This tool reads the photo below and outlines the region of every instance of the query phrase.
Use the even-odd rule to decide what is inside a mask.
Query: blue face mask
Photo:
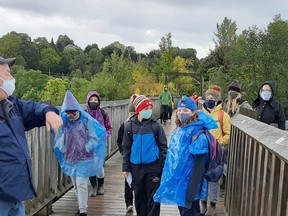
[[[143,110],[138,113],[145,119],[149,119],[152,115],[152,110]]]
[[[263,100],[268,101],[270,100],[272,96],[272,92],[270,91],[262,91],[260,95]]]
[[[181,112],[177,113],[178,118],[180,121],[180,122],[184,123],[188,122],[191,118],[191,113],[184,113]]]
[[[205,104],[207,108],[212,109],[216,106],[216,101],[212,100],[205,100]]]

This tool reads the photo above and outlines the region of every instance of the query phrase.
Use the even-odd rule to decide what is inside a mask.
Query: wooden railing
[[[246,116],[239,114],[231,119],[231,137],[229,149],[228,164],[228,170],[226,186],[225,207],[228,216],[280,216],[288,215],[287,207],[288,195],[288,142],[288,136],[287,131],[283,131],[271,126],[258,121]]]
[[[27,133],[28,144],[32,160],[33,182],[38,196],[32,200],[25,202],[27,215],[48,215],[52,208],[52,204],[67,192],[72,186],[71,179],[63,174],[60,168],[53,152],[52,151],[52,145],[54,138],[51,133],[47,133],[45,126],[41,128],[36,128],[28,132]],[[113,132],[109,140],[107,148],[107,159],[111,157],[118,150],[117,139],[118,130],[120,126],[128,117],[128,100],[121,101],[113,101],[103,102],[103,106],[108,112],[112,121],[113,127]],[[160,106],[158,98],[152,97],[154,103],[153,114],[155,118],[159,118]]]

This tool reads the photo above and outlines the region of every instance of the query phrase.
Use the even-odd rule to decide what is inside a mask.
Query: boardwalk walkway
[[[93,197],[89,197],[88,206],[88,215],[91,216],[136,216],[136,209],[131,213],[126,213],[124,198],[124,179],[122,175],[121,168],[122,158],[118,151],[114,156],[107,161],[105,165],[105,194],[102,196]],[[67,193],[52,206],[53,212],[50,216],[73,216],[78,210],[77,200],[73,189]],[[161,205],[161,215],[166,216],[175,216],[180,215],[176,206],[165,205]],[[164,126],[168,141],[175,126],[172,122]],[[221,198],[217,206],[217,216],[224,216],[223,198]]]

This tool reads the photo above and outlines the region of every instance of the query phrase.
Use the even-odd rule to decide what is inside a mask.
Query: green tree
[[[88,65],[89,63],[91,73],[94,75],[102,71],[103,65],[105,59],[104,56],[100,50],[98,49],[93,48],[88,52],[87,57]]]
[[[67,35],[59,35],[57,40],[56,42],[56,46],[60,52],[64,50],[64,46],[65,47],[70,44],[73,45],[74,45],[74,41],[70,39]]]
[[[44,67],[46,71],[48,71],[49,76],[51,75],[50,70],[51,68],[56,67],[59,62],[60,62],[61,58],[56,51],[52,48],[45,48],[41,50],[41,58],[40,65],[42,65],[43,69]]]
[[[1,56],[6,57],[16,57],[17,59],[16,64],[19,65],[26,66],[26,63],[24,58],[22,55],[22,37],[14,32],[12,32],[5,35],[1,38],[0,39],[0,52]]]
[[[40,71],[32,70],[26,71],[23,66],[14,66],[12,67],[13,71],[13,76],[15,77],[16,81],[16,88],[14,94],[16,97],[24,99],[29,99],[39,101],[41,100],[41,95],[48,81],[48,76]]]
[[[160,42],[159,45],[161,52],[161,57],[160,62],[163,78],[161,81],[165,83],[163,84],[166,84],[171,81],[170,80],[167,75],[167,73],[171,73],[173,69],[173,63],[172,63],[174,59],[173,55],[172,40],[172,35],[169,31],[165,36],[162,37]]]
[[[41,100],[42,101],[49,101],[54,105],[58,105],[58,106],[62,105],[63,100],[67,89],[69,89],[70,85],[68,81],[60,78],[51,78],[47,83],[44,90],[43,97]]]

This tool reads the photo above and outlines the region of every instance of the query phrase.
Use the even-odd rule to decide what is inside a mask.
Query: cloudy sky
[[[101,48],[106,46],[115,41],[118,41],[127,46],[133,46],[137,52],[146,53],[158,47],[159,42],[161,37],[171,31],[173,45],[182,48],[193,48],[197,50],[197,58],[205,57],[213,46],[212,40],[216,31],[216,24],[222,22],[225,16],[237,23],[239,32],[253,25],[255,25],[262,29],[266,28],[276,14],[281,14],[283,19],[287,20],[288,0],[140,0],[54,0],[0,0],[0,37],[11,31],[26,33],[33,39],[40,37],[45,37],[50,41],[52,37],[56,41],[59,35],[68,35],[74,42],[74,43],[84,49],[89,44],[96,43]]]

